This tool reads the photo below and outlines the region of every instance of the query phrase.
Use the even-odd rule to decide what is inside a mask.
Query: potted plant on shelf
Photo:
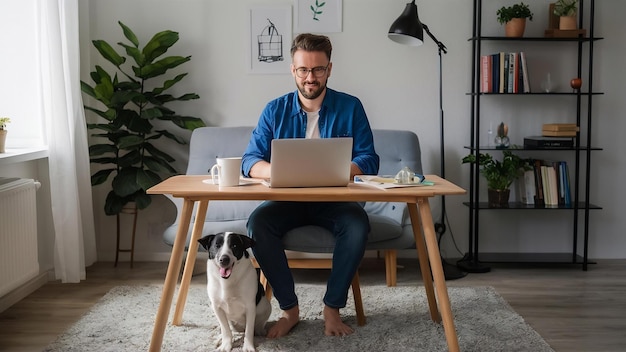
[[[10,118],[8,117],[0,117],[0,153],[5,153],[5,148],[7,132],[6,127],[7,123],[10,123]]]
[[[178,171],[170,164],[176,160],[165,151],[166,144],[154,143],[160,139],[186,145],[185,140],[167,129],[168,124],[173,124],[184,130],[192,130],[206,125],[200,118],[179,115],[169,107],[169,103],[186,101],[200,98],[196,93],[183,94],[177,97],[169,94],[169,90],[183,79],[188,73],[181,73],[173,77],[165,76],[168,71],[189,61],[191,56],[163,56],[179,39],[179,33],[167,30],[156,33],[142,49],[138,39],[131,29],[122,23],[118,22],[127,41],[118,43],[133,62],[129,65],[126,57],[121,55],[105,40],[93,40],[93,44],[101,56],[117,69],[111,74],[98,64],[90,75],[94,85],[81,81],[81,90],[100,103],[101,107],[84,106],[86,110],[95,113],[104,123],[87,123],[88,130],[98,130],[90,136],[102,141],[89,146],[90,161],[104,166],[91,176],[92,186],[103,184],[112,175],[111,188],[105,200],[104,210],[107,215],[117,215],[118,253],[125,250],[119,250],[119,213],[132,213],[136,224],[137,209],[146,209],[151,203],[151,198],[145,191]],[[133,225],[133,246],[135,229]],[[133,247],[131,247],[131,267]]]
[[[522,37],[524,33],[526,24],[526,19],[532,21],[533,15],[528,5],[522,2],[508,7],[504,6],[498,10],[497,9],[498,22],[505,25],[505,37]]]
[[[573,30],[577,29],[576,19],[577,17],[577,0],[558,0],[554,5],[554,15],[559,16],[559,30]]]
[[[504,150],[502,161],[496,160],[489,154],[479,153],[478,161],[475,154],[469,154],[462,159],[463,163],[476,163],[480,169],[480,173],[486,178],[488,190],[488,203],[490,207],[498,208],[507,207],[510,194],[510,185],[527,170],[532,170],[532,166],[528,160],[522,158],[508,150]]]

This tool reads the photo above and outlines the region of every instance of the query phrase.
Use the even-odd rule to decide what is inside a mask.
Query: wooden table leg
[[[420,217],[422,222],[427,249],[438,300],[439,308],[441,312],[449,352],[458,352],[459,348],[458,339],[455,326],[443,270],[440,253],[434,228],[430,206],[427,198],[420,198],[418,201]]]
[[[438,323],[442,322],[438,309],[433,284],[430,266],[424,238],[422,233],[422,229],[419,212],[418,212],[416,203],[408,203],[407,205],[409,212],[414,235],[421,272],[424,284],[431,316],[431,319]]]
[[[193,210],[194,201],[184,199],[183,206],[179,226],[176,236],[171,255],[165,280],[160,303],[156,318],[149,350],[151,352],[155,352],[160,351],[174,293],[181,266],[182,256],[184,251],[186,239]]]
[[[188,249],[188,252],[178,295],[176,306],[172,323],[177,326],[181,325],[184,309],[192,275],[198,250],[198,244],[197,240],[201,237],[204,225],[204,221],[195,221]],[[199,204],[196,215],[196,219],[205,219],[208,206],[208,201],[200,201]]]

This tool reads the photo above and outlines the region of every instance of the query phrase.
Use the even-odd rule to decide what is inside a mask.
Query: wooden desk
[[[199,202],[196,219],[205,219],[209,201],[214,200],[267,200],[290,201],[361,201],[406,202],[410,214],[420,265],[432,321],[443,322],[443,324],[449,351],[459,351],[459,347],[439,250],[430,207],[428,199],[435,196],[466,194],[465,190],[437,176],[427,174],[426,179],[436,182],[434,186],[409,187],[384,190],[352,183],[346,187],[301,188],[270,188],[260,184],[253,184],[237,187],[220,188],[215,185],[202,183],[207,175],[185,175],[172,177],[149,189],[147,194],[167,194],[184,199],[182,212],[165,280],[160,304],[157,314],[149,351],[160,351],[181,264],[193,209],[195,202]],[[190,244],[183,274],[173,321],[173,325],[180,325],[198,247]],[[194,243],[201,237],[204,221],[195,221],[190,243]],[[431,267],[433,281],[426,279],[431,277]]]

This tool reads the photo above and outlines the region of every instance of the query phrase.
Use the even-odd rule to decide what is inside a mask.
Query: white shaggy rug
[[[355,328],[356,332],[344,338],[323,336],[322,299],[325,286],[299,283],[297,289],[300,302],[302,320],[288,336],[278,339],[254,338],[258,351],[339,351],[343,352],[356,351],[448,351],[442,326],[431,321],[423,287],[409,287],[361,286],[367,323],[364,327],[357,327],[351,294],[346,308],[341,311],[345,321]],[[74,325],[43,351],[147,351],[163,286],[120,286],[111,290],[86,314]],[[527,324],[492,287],[448,287],[461,351],[487,352],[492,351],[553,351],[540,335]],[[214,351],[219,343],[219,328],[209,304],[204,285],[191,285],[182,326],[167,325],[162,351]],[[280,313],[275,299],[273,299],[271,322],[276,320]],[[241,351],[243,335],[237,334],[233,351]]]

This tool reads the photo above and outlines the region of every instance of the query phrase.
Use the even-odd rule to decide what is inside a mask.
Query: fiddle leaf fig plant
[[[98,64],[90,74],[93,84],[81,81],[81,91],[99,102],[99,107],[85,106],[86,110],[96,114],[103,121],[98,123],[88,123],[87,128],[96,132],[90,135],[94,139],[103,141],[89,145],[90,162],[104,166],[90,177],[92,186],[101,185],[112,175],[111,189],[106,198],[104,209],[107,215],[118,215],[127,203],[134,202],[139,210],[150,206],[151,198],[145,191],[178,171],[170,164],[176,160],[153,142],[162,138],[178,144],[186,144],[185,140],[164,127],[169,124],[188,131],[205,125],[201,118],[179,115],[169,107],[169,103],[200,99],[196,93],[187,93],[176,97],[167,92],[175,85],[183,80],[187,73],[181,73],[173,77],[167,75],[169,71],[189,61],[191,56],[163,56],[179,39],[178,33],[170,30],[158,32],[141,48],[138,39],[132,30],[121,22],[119,22],[127,42],[117,42],[127,55],[120,54],[105,40],[96,40],[92,42],[99,54],[114,66],[115,71],[108,71]]]
[[[505,190],[509,188],[513,182],[527,170],[531,170],[532,168],[528,160],[522,158],[508,150],[504,150],[502,161],[494,159],[490,154],[479,153],[478,160],[475,154],[469,154],[462,159],[463,163],[476,163],[480,169],[480,173],[486,178],[488,188],[494,190]]]

